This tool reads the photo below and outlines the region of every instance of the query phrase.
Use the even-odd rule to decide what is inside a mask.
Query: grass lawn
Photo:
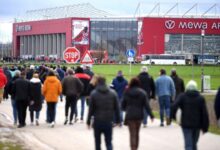
[[[4,143],[0,142],[0,150],[22,150],[22,147],[13,143]]]
[[[160,66],[154,65],[152,66],[148,66],[149,70],[149,74],[153,76],[154,80],[155,79],[159,76],[159,70],[162,68],[166,69],[167,73],[167,75],[170,75],[170,72],[172,68],[176,68],[178,75],[184,80],[185,84],[190,80],[192,79],[196,81],[198,84],[198,88],[201,89],[200,87],[201,85],[201,66],[172,66]],[[111,83],[112,79],[116,76],[118,70],[122,70],[126,79],[129,79],[139,74],[140,73],[140,69],[142,65],[138,64],[131,66],[131,72],[130,71],[130,66],[128,65],[94,65],[93,67],[93,71],[98,74],[100,74],[106,76],[108,83]],[[214,90],[218,89],[218,88],[220,85],[220,66],[204,66],[204,75],[210,75],[211,77],[211,89]]]

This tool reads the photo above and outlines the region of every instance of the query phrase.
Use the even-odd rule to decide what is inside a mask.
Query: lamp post
[[[201,40],[202,44],[201,42],[201,53],[202,57],[201,66],[201,92],[204,92],[204,41],[205,31],[203,28],[201,31],[202,42]]]

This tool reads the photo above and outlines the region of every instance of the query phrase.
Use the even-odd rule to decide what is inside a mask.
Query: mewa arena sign
[[[215,30],[220,30],[220,21],[218,22],[214,22],[210,23],[205,21],[179,21],[177,24],[177,21],[171,20],[166,20],[165,23],[165,27],[170,30],[175,28],[182,29],[207,29],[209,28]]]

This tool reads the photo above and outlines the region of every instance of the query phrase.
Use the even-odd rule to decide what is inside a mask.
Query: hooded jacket
[[[96,121],[111,122],[112,122],[115,114],[116,118],[116,123],[119,123],[119,109],[118,98],[116,92],[105,85],[98,85],[92,92],[90,96],[90,101],[91,99],[89,110],[87,122],[88,125],[90,125],[91,117],[94,116],[94,120]]]
[[[181,110],[181,125],[183,128],[187,128],[200,129],[204,132],[207,132],[208,130],[209,125],[209,121],[207,109],[206,104],[204,97],[200,95],[198,91],[194,91],[187,91],[186,92],[179,95],[179,96],[172,106],[172,113],[173,111],[172,117],[175,118],[176,111],[179,107]]]
[[[30,81],[30,100],[35,102],[34,103],[33,105],[30,105],[29,109],[32,111],[40,111],[42,107],[42,100],[41,87],[41,83],[40,79],[36,78],[32,78]]]
[[[57,78],[56,76],[48,76],[44,82],[43,88],[42,92],[45,97],[45,100],[48,102],[57,102],[58,100],[58,96],[61,94],[62,90],[62,86],[60,82]]]
[[[113,88],[117,93],[119,97],[119,101],[122,97],[125,89],[128,84],[127,80],[122,76],[116,76],[118,77],[114,78],[112,82]]]

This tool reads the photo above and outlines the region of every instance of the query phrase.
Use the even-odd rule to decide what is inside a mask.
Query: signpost
[[[135,50],[131,49],[128,49],[126,52],[126,56],[128,57],[128,61],[130,64],[129,74],[131,74],[131,63],[134,62]]]
[[[67,47],[63,53],[63,59],[68,63],[77,63],[80,59],[80,53],[78,49],[74,47],[68,47],[68,49]]]
[[[86,51],[85,52],[82,57],[80,63],[83,64],[94,64],[94,61],[89,51],[88,50]]]

